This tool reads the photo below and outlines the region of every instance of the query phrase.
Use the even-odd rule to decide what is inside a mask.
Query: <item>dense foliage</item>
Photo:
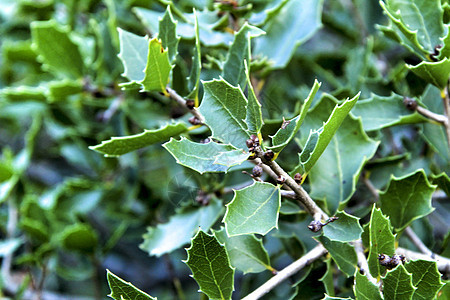
[[[450,4],[448,0],[385,0],[380,2],[359,0],[195,0],[168,1],[114,0],[1,0],[0,5],[0,218],[1,296],[14,298],[73,299],[105,298],[107,294],[114,299],[260,299],[447,299],[450,292],[450,221],[450,94]]]

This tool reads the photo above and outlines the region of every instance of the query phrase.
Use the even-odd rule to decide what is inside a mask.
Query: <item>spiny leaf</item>
[[[300,160],[300,164],[296,167],[294,172],[309,173],[309,172],[315,164],[333,138],[333,137],[350,111],[356,103],[359,97],[359,93],[354,98],[345,100],[341,105],[336,105],[335,107],[329,116],[328,120],[323,124],[323,129],[319,133],[319,135],[313,151],[306,156],[303,152],[298,156],[301,158],[303,157],[308,159],[305,161]],[[312,111],[311,113],[312,119],[316,116]],[[314,110],[320,110],[317,105]]]
[[[391,231],[391,226],[388,218],[382,214],[381,210],[377,209],[374,204],[372,211],[368,229],[369,231],[369,249],[368,262],[369,268],[371,275],[376,278],[384,273],[385,267],[380,265],[378,259],[378,254],[385,254],[391,256],[395,254],[395,238]]]
[[[233,166],[239,165],[246,161],[250,155],[251,154],[240,149],[219,153],[215,158],[214,164],[222,165],[226,167],[227,167],[227,169]]]
[[[231,265],[237,268],[246,274],[247,273],[258,273],[267,270],[274,270],[270,265],[270,259],[268,254],[263,245],[262,240],[257,238],[253,235],[244,235],[229,237],[223,227],[218,231],[214,231],[214,234],[219,241],[224,244],[230,259]]]
[[[414,292],[415,288],[412,284],[412,276],[406,270],[404,266],[401,264],[394,269],[388,271],[386,275],[383,279],[383,294],[385,299],[400,300],[407,299],[411,299]]]
[[[290,141],[294,138],[305,118],[309,108],[317,92],[321,85],[316,79],[314,84],[306,100],[305,100],[300,113],[298,116],[288,121],[287,120],[288,124],[280,128],[272,138],[272,147],[268,148],[277,153],[281,152],[283,148],[287,146]]]
[[[324,275],[319,279],[323,284],[325,288],[327,294],[331,296],[335,296],[334,286],[333,271],[334,268],[331,261],[331,258],[327,258],[325,262],[326,262],[327,269]]]
[[[441,60],[442,60],[446,58],[450,59],[450,25],[445,25],[446,29],[444,30],[448,33],[447,34],[444,38],[440,39],[442,40],[443,47],[439,50],[439,54],[438,59]]]
[[[378,143],[370,139],[363,130],[360,120],[356,120],[350,115],[344,119],[339,129],[331,138],[330,142],[323,153],[309,173],[308,177],[311,185],[311,196],[315,199],[319,199],[325,202],[328,210],[332,214],[338,209],[339,205],[348,201],[356,189],[356,184],[358,176],[365,162],[374,155],[378,145]],[[324,134],[325,128],[322,131],[314,129],[323,125],[323,121],[330,117],[330,114],[335,108],[336,103],[333,97],[325,96],[315,108],[307,115],[303,124],[300,129],[303,141],[301,141],[304,150],[299,156],[299,161],[305,161],[303,155],[310,149],[310,145],[314,146],[314,150],[312,150],[310,155],[316,151],[317,147],[312,143],[305,144],[304,140],[312,130],[313,134],[310,134],[310,142],[315,135],[321,135],[314,137],[318,140],[320,136]],[[302,170],[302,164],[300,164],[290,173],[292,175]],[[312,158],[307,158],[306,161],[311,161]],[[337,128],[330,128],[333,131]],[[340,118],[344,117],[343,113]]]
[[[241,28],[235,35],[235,38],[228,51],[227,57],[223,67],[222,76],[227,82],[234,86],[238,86],[244,89],[246,84],[245,64],[242,62],[250,62],[251,58],[250,39],[264,34],[264,31],[258,28],[245,23]]]
[[[250,133],[258,135],[261,131],[261,129],[264,123],[262,116],[261,105],[258,100],[255,94],[253,87],[251,83],[249,70],[248,65],[248,61],[244,61],[245,67],[245,73],[247,82],[248,96],[248,100],[247,113],[245,121],[247,123],[248,129]]]
[[[343,212],[338,212],[335,216],[339,218],[335,221],[334,221],[323,227],[323,235],[333,241],[348,242],[359,239],[363,230],[359,224],[359,218],[353,216],[346,213],[347,212],[341,211]]]
[[[392,224],[398,232],[402,230],[414,220],[427,215],[434,210],[431,205],[431,198],[436,186],[432,186],[428,181],[424,170],[417,170],[416,172],[399,178],[392,177],[386,191],[380,193],[380,197],[381,209],[383,213],[389,216]]]
[[[353,289],[354,289],[355,296],[357,300],[379,300],[383,299],[382,295],[380,293],[379,287],[377,286],[373,283],[365,276],[356,271],[355,274],[355,281]]]
[[[126,31],[120,28],[118,28],[119,39],[120,43],[120,51],[118,55],[124,67],[124,71],[121,76],[127,77],[131,82],[139,82],[143,80],[145,76],[144,70],[146,66],[149,48],[148,46],[149,44],[147,37],[142,37]]]
[[[178,45],[180,38],[176,33],[177,21],[175,21],[173,17],[170,9],[170,5],[168,5],[165,13],[163,17],[159,19],[159,30],[158,37],[161,39],[163,48],[168,50],[169,59],[170,63],[174,61],[177,54]]]
[[[109,140],[105,141],[98,145],[88,147],[91,149],[102,153],[107,157],[119,156],[148,146],[157,143],[165,141],[171,137],[176,136],[188,130],[187,126],[183,123],[178,123],[168,124],[156,130],[144,130],[144,132],[139,134],[129,136],[117,137],[113,137]]]
[[[355,251],[353,247],[348,243],[341,242],[337,241],[333,241],[329,239],[325,236],[321,235],[321,236],[315,238],[321,242],[324,247],[329,251],[329,253],[338,266],[341,271],[346,274],[347,277],[353,276],[355,272],[355,267],[357,264],[357,256]]]
[[[201,50],[199,32],[199,27],[197,15],[194,9],[195,29],[195,42],[194,55],[192,61],[192,65],[190,75],[188,78],[188,87],[190,92],[187,98],[195,100],[195,105],[197,108],[199,104],[198,93],[199,93],[200,75],[202,66],[201,63]]]
[[[441,275],[439,272],[435,261],[419,260],[412,260],[405,264],[405,269],[412,274],[412,281],[413,285],[417,288],[414,292],[413,299],[434,299],[441,288],[444,285],[441,281]]]
[[[204,92],[204,96],[201,104],[199,108],[200,113],[204,116],[205,122],[212,131],[212,137],[217,139],[225,143],[229,143],[238,148],[244,149],[246,140],[250,137],[247,125],[245,122],[246,114],[247,100],[239,87],[234,87],[222,79],[218,80],[203,82]]]
[[[31,23],[31,31],[33,43],[33,46],[45,65],[51,69],[72,78],[78,78],[83,75],[84,63],[81,54],[77,45],[72,41],[68,30],[53,20],[49,21],[37,21]]]
[[[61,234],[61,241],[64,247],[71,250],[79,251],[85,253],[93,253],[98,245],[98,237],[96,233],[93,228],[85,224],[73,224],[73,225],[66,227]]]
[[[444,35],[443,16],[443,11],[441,5],[440,0],[417,1],[413,0],[385,0],[385,3],[381,2],[383,9],[388,12],[391,19],[394,17],[401,22],[402,25],[410,31],[417,33],[417,40],[421,47],[427,50],[428,53],[432,53],[435,46],[440,44],[440,38]],[[399,26],[399,23],[394,23],[398,26]],[[404,29],[398,28],[403,31]]]
[[[153,39],[148,42],[148,50],[147,63],[144,71],[145,73],[145,77],[140,83],[143,87],[142,91],[153,91],[164,92],[166,91],[166,87],[169,81],[169,76],[172,66],[169,60],[168,51],[163,49],[161,42],[156,38]]]
[[[125,281],[114,274],[107,269],[107,278],[108,282],[111,292],[108,296],[116,300],[146,300],[157,299],[140,290],[134,286],[130,283]]]
[[[225,246],[221,245],[215,236],[209,235],[201,230],[200,229],[192,241],[191,247],[187,249],[188,257],[185,262],[192,271],[194,280],[198,283],[201,292],[205,293],[210,299],[219,299],[223,300],[230,299],[234,288],[234,270],[230,264],[228,255]]]
[[[171,217],[167,223],[157,225],[156,227],[149,227],[147,232],[144,236],[144,241],[140,246],[141,249],[147,252],[152,256],[160,256],[164,254],[169,253],[179,248],[188,243],[194,234],[198,229],[200,227],[206,230],[210,228],[217,220],[223,211],[221,202],[214,198],[209,204],[209,205],[198,208],[191,207],[182,209],[175,215]]]
[[[450,58],[446,58],[442,60],[437,62],[428,62],[424,61],[419,64],[415,66],[407,65],[407,67],[411,70],[417,75],[423,79],[427,82],[432,84],[441,89],[445,88],[450,77]]]
[[[283,68],[289,62],[297,47],[308,40],[322,25],[321,20],[321,16],[323,1],[319,0],[294,0],[290,1],[284,1],[280,8],[274,11],[272,16],[268,18],[262,30],[266,31],[266,35],[255,40],[255,54],[268,58],[271,63],[273,68]]]
[[[370,98],[358,101],[350,113],[357,117],[361,117],[363,127],[365,131],[373,131],[388,127],[405,124],[417,123],[426,121],[425,118],[416,112],[412,112],[405,107],[402,96],[393,93],[391,96],[387,97],[372,95]]]
[[[269,183],[255,181],[251,186],[236,191],[232,201],[227,206],[227,210],[223,220],[225,224],[227,234],[230,237],[238,235],[256,233],[264,235],[268,233],[273,228],[277,228],[278,224],[278,215],[281,203],[280,188]]]
[[[228,144],[219,144],[213,141],[203,144],[193,142],[185,138],[181,138],[179,141],[171,138],[171,140],[163,145],[177,161],[177,163],[192,169],[202,174],[206,172],[226,172],[232,166],[239,163],[239,162],[234,161],[236,152],[236,148]],[[239,150],[239,158],[243,158],[240,155],[243,151]],[[226,152],[233,151],[231,156]]]

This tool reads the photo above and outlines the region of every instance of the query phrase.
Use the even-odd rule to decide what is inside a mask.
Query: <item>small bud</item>
[[[294,176],[294,180],[297,184],[301,184],[302,179],[302,175],[300,173],[296,173]]]
[[[253,169],[252,171],[252,175],[255,177],[260,177],[262,175],[263,171],[262,167],[260,165],[256,165]]]
[[[287,179],[282,176],[278,176],[278,178],[276,180],[277,184],[281,185],[285,183],[286,180]]]
[[[412,111],[415,111],[417,107],[417,101],[414,100],[414,99],[407,97],[405,97],[403,101],[403,103],[406,107],[408,109]]]
[[[188,119],[189,123],[191,123],[193,125],[197,125],[201,124],[200,120],[196,117],[194,116]]]
[[[250,140],[251,139],[254,141],[259,138],[256,136],[258,135],[253,134],[250,136]]]
[[[405,257],[402,255],[394,255],[391,257],[387,255],[384,254],[380,254],[379,253],[378,258],[380,265],[384,266],[388,269],[392,269],[401,264],[405,263]]]
[[[201,140],[200,141],[201,144],[206,144],[212,141],[211,140],[210,138],[206,138]]]
[[[320,221],[316,220],[313,221],[312,220],[308,226],[308,230],[309,229],[313,232],[317,232],[321,230],[323,226],[323,225]]]
[[[195,107],[195,103],[194,100],[192,100],[188,99],[187,101],[186,99],[186,107],[191,110]]]
[[[263,157],[264,155],[264,157],[267,161],[271,161],[274,157],[274,152],[272,150],[268,150],[264,153]]]
[[[253,147],[254,141],[251,139],[247,139],[246,142],[246,146],[249,148]]]

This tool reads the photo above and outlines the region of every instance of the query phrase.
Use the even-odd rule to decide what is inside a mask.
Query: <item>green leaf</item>
[[[408,110],[403,103],[403,97],[397,94],[393,94],[388,97],[373,95],[370,98],[358,101],[351,112],[354,116],[361,117],[364,130],[369,131],[379,130],[383,128],[399,125],[417,123],[426,121],[427,119],[421,116],[419,113]]]
[[[416,172],[399,178],[392,177],[386,191],[380,193],[380,206],[383,213],[389,216],[392,224],[397,231],[401,231],[413,221],[429,214],[434,210],[431,205],[431,198],[436,186],[430,185],[426,177],[424,170],[417,170]]]
[[[348,243],[336,241],[332,241],[322,234],[321,236],[315,238],[321,242],[324,247],[329,251],[329,253],[338,266],[341,271],[348,277],[353,276],[355,272],[355,267],[357,264],[357,256],[355,251],[353,247]]]
[[[238,150],[233,150],[225,152],[222,152],[216,156],[215,155],[215,160],[213,164],[223,165],[229,169],[230,167],[242,164],[243,162],[247,160],[251,153],[245,152],[240,149],[236,149]]]
[[[177,163],[192,169],[202,174],[206,172],[226,172],[232,166],[241,162],[243,155],[238,155],[238,161],[235,160],[238,152],[242,154],[242,150],[236,150],[236,148],[228,144],[219,144],[213,141],[204,144],[193,142],[185,138],[181,138],[179,141],[171,138],[171,140],[163,145],[164,148],[170,152],[173,157],[177,160]],[[230,155],[229,151],[233,151],[231,155]]]
[[[443,46],[442,47],[440,50],[438,58],[440,60],[444,60],[442,59],[449,58],[450,60],[450,25],[445,25],[447,34],[444,38],[441,39],[442,41]]]
[[[323,1],[311,0],[292,0],[290,1],[284,1],[280,8],[274,11],[272,16],[266,20],[263,30],[266,32],[266,35],[256,39],[254,52],[258,55],[268,58],[271,63],[273,68],[281,68],[285,67],[293,55],[297,47],[305,42],[322,26],[321,21],[321,16]]]
[[[378,145],[378,143],[368,138],[363,130],[360,120],[355,120],[351,115],[342,121],[345,116],[344,112],[336,112],[335,104],[335,100],[325,96],[318,105],[309,113],[300,129],[303,138],[315,128],[320,127],[334,109],[334,116],[339,117],[342,124],[334,136],[329,137],[334,133],[329,132],[327,137],[322,140],[324,144],[328,143],[325,139],[331,138],[330,142],[323,153],[309,173],[309,178],[311,186],[311,197],[325,201],[329,212],[333,214],[341,204],[345,203],[353,194],[356,188],[356,182],[364,163],[374,155]],[[330,125],[332,131],[336,130],[337,123],[328,120],[327,131]],[[290,173],[294,174],[302,170],[302,162]],[[314,155],[318,155],[318,148],[316,145],[313,151]],[[303,142],[305,153],[309,146]],[[319,137],[323,135],[326,129],[324,128]],[[304,153],[299,155],[301,161]],[[312,157],[305,162],[311,162]],[[317,144],[321,142],[320,139]]]
[[[2,161],[0,161],[0,183],[9,179],[13,176],[14,173],[13,168],[10,163],[6,163]]]
[[[414,292],[412,299],[434,299],[441,288],[444,285],[441,281],[441,275],[439,272],[435,261],[419,260],[412,260],[405,264],[405,269],[412,274],[412,284],[417,288]]]
[[[307,155],[304,153],[299,154],[299,158],[306,158],[305,161],[300,160],[300,164],[296,168],[295,173],[299,172],[307,174],[315,164],[335,135],[335,134],[350,111],[356,103],[359,97],[358,93],[354,98],[345,100],[341,105],[336,105],[333,110],[329,115],[328,120],[323,124],[323,128],[318,133],[319,135],[313,149],[315,149]],[[319,104],[310,114],[312,119],[320,117],[316,114],[323,114],[323,109],[326,109],[326,103],[321,105]],[[322,98],[323,103],[327,98]],[[318,122],[310,121],[317,124]],[[310,133],[314,135],[314,131]],[[303,134],[305,131],[301,130]]]
[[[205,122],[212,131],[212,137],[225,143],[229,143],[238,148],[246,149],[245,142],[250,136],[247,125],[245,122],[246,114],[247,100],[239,87],[234,87],[222,79],[209,81],[203,83],[204,91],[204,95],[199,110],[205,119]]]
[[[357,300],[379,300],[383,299],[382,295],[380,293],[379,287],[377,286],[373,283],[365,276],[356,271],[355,276],[354,293]]]
[[[85,224],[75,224],[65,228],[61,235],[61,240],[64,247],[71,250],[79,251],[85,253],[93,253],[98,246],[98,237],[95,231],[89,226]]]
[[[430,83],[442,90],[446,85],[450,77],[450,59],[446,58],[442,60],[437,62],[426,62],[424,61],[419,64],[415,66],[407,65],[407,67],[411,70],[417,75],[423,79],[428,83]]]
[[[71,78],[80,78],[84,72],[84,63],[78,47],[72,40],[67,29],[52,20],[50,21],[36,21],[31,23],[31,31],[33,43],[33,46],[44,64],[44,66],[52,70],[63,74]]]
[[[144,70],[146,67],[149,48],[149,42],[147,37],[142,37],[126,31],[120,28],[118,28],[119,39],[120,43],[120,51],[118,56],[122,62],[124,69],[122,76],[126,77],[132,82],[139,82],[143,80],[145,76]]]
[[[246,66],[243,62],[251,62],[251,46],[250,39],[263,35],[265,32],[258,28],[245,23],[235,35],[234,41],[229,48],[222,72],[222,78],[233,86],[238,86],[242,89],[244,89],[246,84],[246,74],[245,70]]]
[[[385,267],[380,265],[378,259],[378,254],[385,254],[391,256],[395,254],[395,238],[391,231],[391,225],[389,219],[383,215],[380,209],[376,209],[374,204],[372,211],[368,229],[369,231],[369,248],[368,263],[370,272],[373,277],[376,278],[384,273]]]
[[[253,184],[240,190],[236,190],[232,201],[227,205],[227,209],[223,221],[225,224],[226,231],[229,237],[245,234],[257,233],[263,235],[267,234],[272,228],[278,228],[278,216],[281,203],[280,188],[269,183],[255,181]]]
[[[192,271],[194,280],[198,283],[201,292],[205,293],[210,299],[231,299],[231,296],[234,289],[234,269],[231,267],[225,246],[221,245],[215,236],[209,235],[201,230],[200,229],[192,241],[191,247],[187,249],[188,257],[185,262]]]
[[[352,300],[352,298],[348,297],[349,298],[334,297],[330,296],[326,294],[325,294],[324,298],[320,299],[323,300],[343,300],[341,299],[346,300]]]
[[[111,292],[108,296],[116,300],[144,300],[157,299],[140,290],[130,283],[125,281],[114,274],[107,269],[107,276],[108,284],[110,288]]]
[[[159,29],[158,38],[160,38],[162,42],[163,49],[168,49],[169,61],[172,62],[175,60],[177,53],[178,45],[180,38],[176,33],[177,21],[175,21],[173,17],[170,8],[170,4],[167,8],[163,18],[159,19]]]
[[[432,175],[433,183],[434,183],[449,196],[450,196],[450,177],[444,172],[441,173],[437,175]]]
[[[67,97],[76,94],[83,92],[83,85],[81,80],[74,81],[65,79],[61,81],[55,81],[49,82],[48,87],[48,101],[51,103],[62,101],[67,99]]]
[[[325,262],[326,262],[327,269],[324,275],[319,279],[323,284],[328,295],[333,296],[335,295],[334,287],[333,270],[333,266],[331,263],[331,258],[327,258]]]
[[[416,34],[418,44],[429,53],[432,53],[435,46],[441,43],[440,38],[444,35],[443,16],[443,11],[439,0],[420,1],[410,0],[405,1],[401,0],[385,0],[385,3],[381,2],[382,7],[394,23],[404,34],[406,29],[407,30]],[[404,27],[399,27],[401,23]],[[415,42],[413,39],[411,42]]]
[[[169,77],[172,66],[170,63],[168,55],[168,51],[163,49],[161,42],[157,38],[151,39],[148,44],[148,53],[146,66],[144,71],[145,75],[143,80],[139,82],[143,87],[142,91],[153,91],[164,92],[166,91],[166,87],[169,81]]]
[[[200,77],[202,67],[201,60],[201,49],[199,33],[199,27],[197,15],[196,11],[194,9],[195,27],[195,42],[194,55],[192,59],[192,65],[190,75],[188,78],[188,87],[190,92],[187,98],[194,99],[196,108],[198,107],[199,101],[198,95],[199,91]]]
[[[220,243],[224,244],[230,259],[231,265],[245,273],[258,273],[267,270],[273,270],[270,264],[270,259],[268,254],[263,245],[262,240],[257,238],[253,235],[244,235],[229,237],[223,227],[218,231],[214,231],[214,234]]]
[[[245,121],[248,127],[249,133],[257,135],[261,133],[261,129],[264,123],[262,115],[261,106],[256,96],[250,79],[250,75],[248,67],[248,61],[244,61],[245,67],[245,71],[247,83],[248,95],[248,100],[247,113]]]
[[[306,100],[305,100],[301,110],[298,116],[286,122],[290,122],[286,126],[282,126],[276,133],[272,138],[272,147],[268,148],[277,153],[282,151],[294,137],[297,133],[299,129],[305,118],[309,108],[317,92],[321,85],[316,79],[314,84]]]
[[[338,212],[335,216],[339,218],[338,220],[334,221],[323,227],[323,235],[333,241],[348,242],[361,238],[362,228],[359,224],[359,218],[353,216],[346,213],[347,212],[341,211],[343,212]]]
[[[206,230],[210,228],[216,221],[222,212],[222,203],[216,199],[212,200],[209,205],[198,208],[185,208],[170,218],[170,220],[166,223],[157,225],[156,227],[149,227],[147,232],[144,236],[144,241],[140,246],[141,249],[147,252],[151,255],[160,256],[164,254],[169,253],[179,248],[188,243],[194,234],[198,229],[200,227]]]
[[[88,147],[92,150],[102,153],[107,157],[119,156],[148,146],[157,143],[165,141],[171,137],[180,135],[188,129],[185,123],[175,123],[171,124],[168,124],[155,130],[144,130],[144,132],[139,134],[129,136],[117,137],[113,137],[109,140],[105,141],[98,145]]]
[[[386,275],[383,279],[383,293],[385,299],[400,300],[407,299],[411,299],[415,289],[412,283],[412,276],[406,270],[404,266],[401,264],[394,269],[388,271]]]

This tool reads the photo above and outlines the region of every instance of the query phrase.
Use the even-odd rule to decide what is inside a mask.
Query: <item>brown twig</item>
[[[279,272],[273,277],[266,282],[254,291],[241,300],[255,300],[260,298],[266,294],[285,280],[295,274],[300,270],[310,264],[324,255],[329,252],[320,244],[296,261],[295,261]]]
[[[182,106],[187,108],[186,101],[183,97],[182,97],[174,90],[169,87],[166,87],[166,90],[170,98],[174,100]],[[197,109],[197,108],[194,107],[194,108],[188,110],[194,117],[198,119],[200,123],[204,123],[204,119],[203,117]]]
[[[275,161],[264,158],[264,154],[260,147],[255,148],[256,154],[265,165],[269,166],[272,171],[278,176],[285,178],[285,184],[295,193],[297,197],[296,197],[309,213],[313,216],[314,220],[326,220],[330,217],[313,201],[309,195],[301,186],[296,183],[294,179],[283,170]]]
[[[450,100],[449,89],[448,84],[443,91],[442,90],[441,94],[444,104],[444,110],[446,117],[446,123],[444,123],[445,129],[446,127],[446,132],[447,140],[449,148],[450,148]]]
[[[405,228],[404,232],[406,235],[411,241],[419,250],[421,252],[431,257],[433,256],[433,252],[429,249],[426,246],[422,241],[410,227],[406,227],[408,228]]]
[[[378,285],[377,281],[376,279],[372,277],[371,273],[370,273],[368,264],[364,251],[361,239],[357,240],[358,241],[353,242],[355,251],[356,251],[358,263],[360,270],[367,278],[370,281],[376,285]]]
[[[446,126],[448,122],[448,120],[446,116],[432,112],[425,108],[420,106],[417,106],[416,111],[422,115],[430,119],[440,123]]]

